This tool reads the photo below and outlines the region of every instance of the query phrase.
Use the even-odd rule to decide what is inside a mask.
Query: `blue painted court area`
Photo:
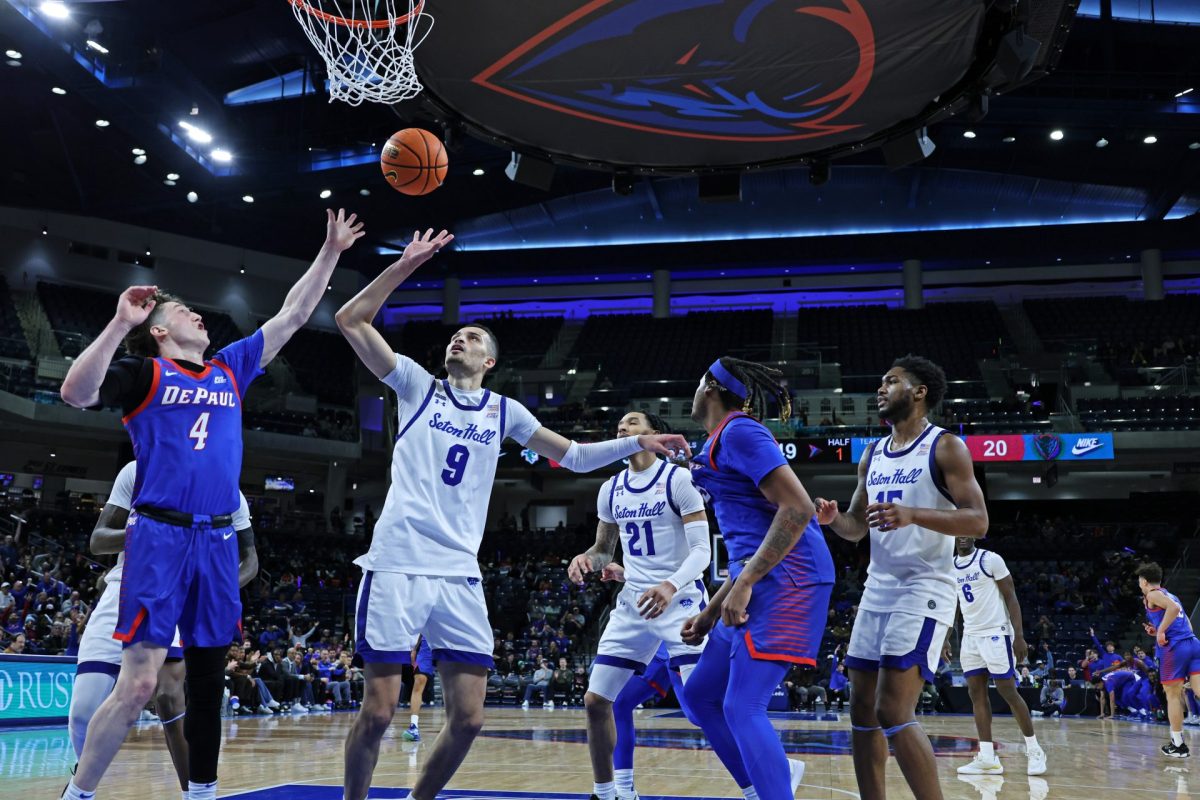
[[[298,784],[287,784],[238,794],[224,795],[229,798],[239,798],[243,800],[342,800],[342,786],[318,786]],[[588,796],[583,794],[501,791],[471,790],[444,790],[437,796],[451,800],[576,800]],[[371,787],[370,798],[383,800],[408,797],[410,789],[405,788]],[[689,796],[685,797],[643,795],[644,800],[722,800],[722,798]]]

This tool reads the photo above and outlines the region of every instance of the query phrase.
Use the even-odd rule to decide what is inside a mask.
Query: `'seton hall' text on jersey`
[[[906,471],[900,467],[890,474],[886,474],[879,472],[872,472],[866,482],[869,487],[884,485],[894,486],[899,485],[916,485],[924,471],[922,468],[914,468]]]
[[[473,422],[462,428],[456,426],[452,420],[442,419],[441,414],[434,412],[428,423],[430,428],[446,433],[457,438],[486,445],[491,444],[499,433],[495,430],[480,430],[478,425]]]

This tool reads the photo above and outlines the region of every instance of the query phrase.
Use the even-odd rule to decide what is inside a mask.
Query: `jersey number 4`
[[[195,440],[193,447],[196,450],[204,450],[209,433],[207,430],[210,412],[202,412],[197,418],[188,435],[189,438]]]
[[[629,556],[654,556],[655,552],[651,522],[645,521],[640,529],[637,523],[631,522],[626,524],[626,533],[630,535],[628,550]],[[645,540],[645,553],[639,546],[639,539],[644,534]]]
[[[447,468],[441,472],[441,477],[444,483],[449,486],[458,486],[463,479],[469,458],[470,452],[466,446],[459,444],[450,447],[447,454],[446,461]]]

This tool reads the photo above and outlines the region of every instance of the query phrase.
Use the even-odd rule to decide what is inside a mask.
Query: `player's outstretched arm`
[[[529,439],[526,446],[540,455],[557,462],[563,467],[574,472],[589,472],[628,457],[642,450],[672,457],[681,454],[691,455],[691,450],[685,438],[678,434],[646,434],[619,438],[596,443],[582,444],[576,443],[542,426]]]
[[[331,276],[341,254],[365,234],[362,222],[356,222],[356,215],[352,213],[347,219],[344,209],[339,209],[336,216],[327,208],[327,237],[320,251],[308,269],[289,291],[279,312],[262,326],[263,348],[259,366],[264,367],[277,355],[279,351],[308,320],[326,291]]]
[[[104,506],[90,537],[89,548],[94,555],[108,555],[120,553],[124,549],[126,532],[126,526],[129,510],[120,506],[109,503]]]
[[[364,364],[378,378],[383,378],[396,368],[395,355],[383,337],[373,326],[373,321],[383,304],[393,291],[417,269],[443,247],[453,240],[454,236],[443,230],[435,237],[431,228],[423,235],[415,231],[413,239],[407,246],[401,258],[390,265],[366,287],[345,304],[335,316],[338,327]]]
[[[60,394],[64,402],[77,408],[88,408],[97,404],[100,400],[99,391],[107,370],[123,339],[138,325],[145,321],[154,309],[156,301],[152,299],[158,290],[157,286],[133,286],[126,289],[118,299],[116,314],[97,337],[73,362],[60,389]]]
[[[849,541],[858,542],[869,534],[869,528],[866,521],[867,493],[865,484],[872,450],[868,449],[861,458],[858,467],[858,482],[849,507],[845,513],[840,513],[836,501],[818,498],[814,501],[818,523],[830,528],[840,537]]]
[[[1005,603],[1013,630],[1013,653],[1017,664],[1028,662],[1028,647],[1023,634],[1023,619],[1020,605],[1015,590],[1015,585],[1011,574],[996,581],[996,585]],[[1047,669],[1052,665],[1048,664]]]
[[[944,478],[947,491],[957,507],[949,510],[910,507],[891,502],[873,503],[866,507],[868,526],[884,532],[914,524],[948,536],[978,539],[986,536],[989,524],[988,515],[982,491],[975,479],[971,457],[964,442],[953,434],[938,437],[935,452],[936,463]]]

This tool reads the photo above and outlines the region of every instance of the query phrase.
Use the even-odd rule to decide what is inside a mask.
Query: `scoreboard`
[[[778,440],[778,444],[781,452],[789,463],[851,463],[853,459],[853,437],[806,437],[802,438]]]
[[[1026,461],[1054,461],[1113,460],[1115,456],[1112,433],[1058,433],[1048,432],[1039,434],[998,434],[970,435],[963,437],[973,460],[978,463]],[[855,438],[852,457],[857,461],[876,438]]]

